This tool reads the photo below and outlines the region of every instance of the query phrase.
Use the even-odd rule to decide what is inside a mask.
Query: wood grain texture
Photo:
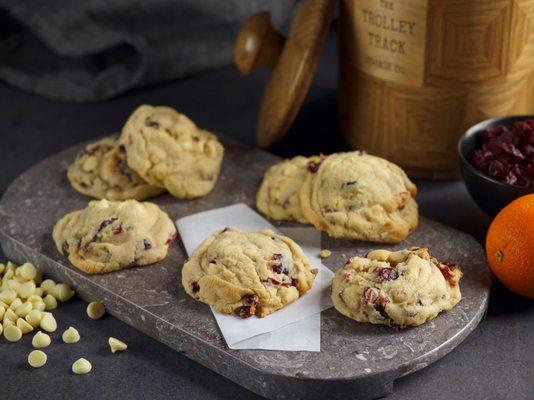
[[[342,130],[350,145],[384,157],[404,167],[413,177],[430,178],[449,178],[457,176],[457,139],[467,128],[480,120],[505,115],[534,113],[534,0],[428,0],[424,53],[422,85],[414,84],[412,79],[401,80],[361,68],[361,58],[371,54],[365,47],[366,41],[354,38],[354,34],[366,29],[387,37],[402,38],[399,26],[413,22],[416,30],[418,20],[401,13],[397,14],[390,10],[380,11],[380,2],[374,2],[371,12],[377,15],[387,15],[389,19],[363,27],[362,8],[370,5],[351,0],[343,0],[341,6],[340,112]],[[395,62],[396,58],[390,56],[391,50],[378,49],[384,52],[384,60]],[[412,4],[411,0],[392,0],[393,6]],[[376,55],[377,49],[373,48],[371,53]]]
[[[293,122],[309,89],[330,25],[334,9],[335,0],[301,0],[298,5],[284,46],[280,53],[272,50],[276,47],[276,36],[269,32],[271,28],[267,27],[263,17],[252,16],[243,25],[237,41],[233,59],[241,72],[250,71],[249,65],[260,66],[275,66],[263,93],[260,109],[257,130],[257,143],[264,148],[281,139]],[[251,53],[264,53],[254,57],[247,57],[243,56],[247,41],[255,50]],[[265,37],[265,46],[254,45],[254,37]],[[244,62],[251,58],[263,59],[262,63]]]

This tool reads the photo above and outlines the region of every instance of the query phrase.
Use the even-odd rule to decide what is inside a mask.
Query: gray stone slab
[[[84,300],[102,300],[111,314],[194,360],[247,388],[266,397],[280,399],[314,398],[365,399],[376,398],[391,392],[394,379],[421,369],[453,350],[477,325],[483,316],[488,302],[490,277],[482,247],[470,236],[422,217],[419,228],[401,245],[388,246],[332,239],[323,234],[323,246],[334,253],[324,263],[335,272],[349,256],[366,253],[370,248],[387,247],[428,246],[438,258],[460,263],[464,271],[461,287],[464,298],[457,307],[422,326],[397,333],[387,327],[359,324],[330,309],[322,313],[321,334],[321,353],[247,350],[229,350],[225,345],[209,308],[186,295],[180,284],[180,271],[186,256],[180,242],[172,247],[166,260],[153,266],[132,269],[100,276],[88,276],[70,266],[64,257],[56,252],[51,237],[51,230],[56,221],[67,212],[84,207],[88,199],[71,189],[65,175],[66,168],[81,145],[45,160],[16,179],[6,192],[0,204],[0,242],[6,255],[17,262],[34,261],[48,275],[71,284]],[[192,201],[181,201],[166,195],[154,200],[174,219],[200,211],[241,202],[253,206],[256,190],[267,167],[278,160],[277,156],[224,139],[226,153],[221,176],[213,192],[204,198]]]

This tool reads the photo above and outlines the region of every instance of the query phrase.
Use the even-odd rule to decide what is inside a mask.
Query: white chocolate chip
[[[3,334],[5,338],[10,342],[15,342],[19,341],[22,337],[22,332],[20,328],[14,325],[10,325],[6,327],[5,326]]]
[[[6,272],[4,274],[3,279],[7,280],[11,279],[15,276],[14,271],[15,270],[10,269],[6,269]]]
[[[52,310],[56,308],[57,308],[57,302],[56,298],[49,294],[47,294],[43,299],[43,301],[46,307],[46,310]]]
[[[7,290],[8,289],[13,290],[16,292],[18,292],[19,287],[20,289],[21,284],[20,282],[14,279],[10,279],[6,281]]]
[[[19,318],[16,323],[16,326],[21,330],[22,334],[26,334],[33,331],[34,329],[32,325],[28,323],[25,319],[21,318]]]
[[[19,316],[23,318],[27,316],[30,311],[32,311],[33,307],[33,304],[32,303],[27,301],[19,306],[15,309],[15,313]]]
[[[98,159],[94,156],[89,156],[84,162],[82,166],[82,168],[85,172],[89,172],[95,169],[98,165]]]
[[[79,342],[80,338],[80,334],[79,333],[75,328],[71,327],[68,328],[68,329],[64,331],[62,335],[62,339],[64,343],[71,344]]]
[[[51,339],[49,335],[40,331],[36,333],[32,339],[32,345],[36,348],[42,348],[47,347],[51,344]]]
[[[33,294],[26,300],[32,303],[38,302],[42,301],[42,300],[41,296],[34,294]]]
[[[58,300],[62,302],[65,302],[72,298],[74,294],[74,292],[68,285],[64,283],[60,283],[55,285],[50,294],[56,298]]]
[[[19,298],[17,298],[11,303],[9,308],[14,311],[16,308],[23,304],[23,301]]]
[[[9,260],[6,266],[6,272],[8,271],[12,271],[14,273],[16,269],[17,266],[12,262],[10,261]]]
[[[45,294],[49,294],[54,288],[56,284],[52,279],[46,279],[41,283],[40,287],[43,291]]]
[[[78,375],[82,374],[86,374],[90,372],[92,368],[92,366],[90,362],[83,358],[80,358],[73,363],[72,368],[73,373]]]
[[[331,256],[331,251],[327,249],[323,249],[319,254],[319,257],[322,258],[327,258]]]
[[[37,277],[38,272],[34,265],[30,263],[26,263],[16,269],[16,275],[20,276],[26,280],[28,281],[33,280]]]
[[[42,320],[42,315],[40,311],[35,309],[33,309],[27,314],[25,318],[26,320],[32,327],[37,328],[40,324],[41,318]]]
[[[41,301],[37,301],[33,303],[33,308],[39,311],[45,311],[46,307],[46,305],[42,299]]]
[[[57,328],[57,323],[55,319],[52,314],[48,313],[44,313],[41,318],[40,325],[41,329],[42,329],[47,332],[55,332]]]
[[[410,253],[409,251],[405,250],[398,250],[400,251],[391,252],[388,258],[388,261],[393,265],[395,265],[405,261],[408,257]]]
[[[28,356],[28,363],[34,368],[39,368],[45,365],[47,361],[47,356],[43,351],[39,350],[33,350]]]
[[[10,308],[6,310],[6,311],[4,314],[3,321],[10,320],[15,323],[18,318],[18,315]]]
[[[10,305],[17,297],[17,292],[13,290],[5,290],[0,293],[0,300],[8,305]]]
[[[96,302],[91,302],[87,307],[86,311],[88,316],[92,319],[100,319],[105,313],[105,308],[103,304],[99,302],[95,301]]]
[[[128,346],[123,342],[115,338],[111,337],[110,337],[108,341],[109,345],[111,349],[112,353],[114,353],[118,351],[122,351],[126,350]]]
[[[15,326],[15,322],[9,319],[4,319],[3,322],[4,329],[8,326]]]
[[[366,258],[379,261],[386,261],[390,255],[391,253],[390,251],[381,249],[371,250],[367,255]]]

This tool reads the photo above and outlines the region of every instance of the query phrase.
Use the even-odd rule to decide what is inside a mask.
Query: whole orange
[[[516,199],[499,212],[489,227],[486,239],[486,251],[488,262],[493,272],[497,277],[509,290],[526,297],[534,299],[534,193]]]

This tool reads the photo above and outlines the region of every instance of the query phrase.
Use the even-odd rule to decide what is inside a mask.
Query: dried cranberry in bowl
[[[509,184],[521,187],[534,187],[534,119],[528,119],[515,122],[512,126],[500,125],[488,128],[478,133],[477,137],[478,141],[478,145],[471,157],[471,164],[480,171],[492,178]]]

